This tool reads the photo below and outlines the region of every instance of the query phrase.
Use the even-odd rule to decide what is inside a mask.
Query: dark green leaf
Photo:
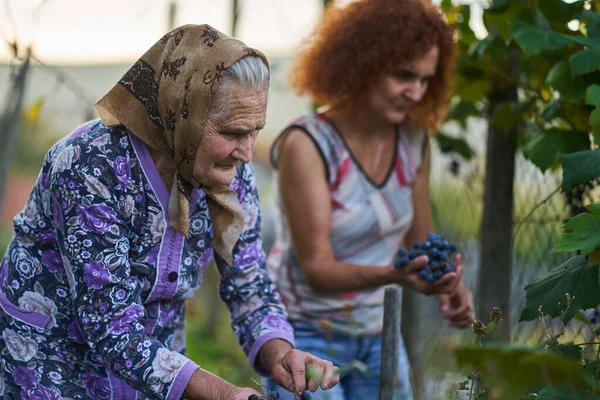
[[[581,0],[568,4],[562,0],[543,0],[536,3],[538,8],[550,22],[559,25],[564,25],[574,19],[576,19],[578,14],[584,11],[584,7],[585,1]]]
[[[592,85],[587,89],[586,98],[586,104],[591,105],[598,106],[596,107],[600,106],[600,85]]]
[[[575,103],[581,100],[585,94],[588,87],[588,83],[579,77],[575,78],[572,77],[570,63],[566,60],[556,64],[549,73],[545,81],[558,91],[568,100]]]
[[[600,36],[600,13],[592,11],[586,11],[580,14],[580,20],[586,22],[587,33],[589,37],[595,37]]]
[[[544,30],[524,22],[516,20],[511,24],[512,38],[527,55],[542,53],[542,51],[550,51],[565,48],[571,44],[570,40],[560,33],[549,30]]]
[[[448,114],[447,118],[451,120],[455,120],[461,123],[463,129],[466,128],[466,121],[468,117],[476,115],[480,115],[480,113],[472,102],[464,100],[460,100],[455,104],[453,105]]]
[[[521,102],[505,101],[496,109],[491,118],[491,122],[493,125],[501,127],[507,130],[524,121],[526,112],[535,104],[535,97]]]
[[[505,40],[509,40],[511,32],[510,26],[510,22],[519,19],[520,15],[526,7],[519,3],[514,1],[507,1],[508,6],[503,9],[499,7],[496,12],[487,10],[483,12],[483,21],[485,27],[490,34],[499,36]]]
[[[569,61],[571,66],[571,70],[572,76],[575,76],[585,74],[592,72],[596,70],[600,67],[600,48],[588,48],[588,49],[578,52],[574,54],[569,57]]]
[[[490,345],[483,347],[459,347],[456,351],[457,363],[461,366],[470,366],[478,370],[484,381],[498,393],[500,399],[519,399],[533,388],[545,384],[557,385],[566,384],[581,388],[585,381],[582,367],[570,360],[551,353],[547,353],[527,347]]]
[[[523,154],[543,172],[545,171],[557,161],[561,155],[591,148],[589,135],[585,132],[560,130],[555,130],[549,130],[540,132],[533,136],[523,147]]]
[[[438,133],[435,137],[437,141],[439,146],[442,151],[447,152],[454,152],[460,155],[467,160],[470,160],[475,154],[475,153],[467,142],[462,138],[458,138],[452,137],[442,133]]]
[[[548,103],[540,110],[540,117],[545,121],[550,121],[558,117],[558,111],[561,107],[563,102],[559,99],[560,100],[555,100]]]
[[[600,243],[600,217],[590,213],[582,213],[570,219],[564,226],[567,232],[563,233],[559,241],[552,250],[553,253],[558,252],[570,252],[581,251],[581,255],[586,255],[593,251]]]
[[[599,176],[600,176],[600,150],[589,150],[568,154],[561,156],[561,160],[563,167],[563,176],[562,189],[564,193],[576,186],[587,182]]]
[[[558,344],[557,347],[552,340],[548,339],[541,344],[540,348],[545,349],[553,353],[570,359],[576,362],[579,362],[581,358],[582,348],[578,346],[573,346],[573,343]]]
[[[503,58],[508,48],[504,40],[496,35],[489,35],[489,36],[480,41],[474,42],[472,46],[469,48],[468,55],[474,59],[483,59],[488,56],[492,60],[497,61]]]
[[[442,0],[441,4],[440,5],[442,10],[446,13],[451,10],[452,10],[453,6],[452,1],[450,0]]]
[[[539,308],[541,307],[544,314],[553,317],[562,317],[562,321],[566,323],[575,316],[580,309],[595,308],[600,302],[600,290],[598,282],[598,270],[600,266],[588,264],[583,256],[575,256],[554,270],[548,275],[525,286],[526,296],[526,304],[520,315],[520,321],[535,321],[539,316]],[[571,294],[571,303],[567,310],[567,302],[566,293]]]
[[[508,8],[510,4],[510,0],[496,0],[494,1],[493,1],[491,6],[486,9],[485,12],[492,13],[500,13],[505,12]]]
[[[571,387],[565,385],[561,385],[555,388],[549,388],[547,387],[538,393],[536,400],[596,400],[600,399],[597,395],[586,389],[575,389]]]
[[[600,128],[600,107],[596,107],[590,114],[589,123],[595,131]]]

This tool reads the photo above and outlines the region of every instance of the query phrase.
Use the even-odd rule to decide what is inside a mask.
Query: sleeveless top
[[[404,124],[397,127],[395,155],[386,178],[380,186],[374,183],[365,173],[335,126],[321,114],[311,113],[296,120],[282,132],[294,127],[308,134],[318,149],[325,165],[330,194],[332,213],[330,240],[335,257],[338,261],[374,267],[389,266],[412,224],[413,218],[412,185],[423,157],[427,137],[424,132],[411,132]],[[353,335],[372,335],[381,333],[383,322],[383,305],[385,286],[369,290],[341,293],[315,293],[304,278],[291,237],[281,198],[277,194],[276,205],[276,238],[267,260],[268,269],[287,307],[290,321],[299,321],[312,324],[316,329]],[[278,141],[280,135],[272,146],[272,161],[274,168],[274,185],[278,182],[276,161],[278,157]]]

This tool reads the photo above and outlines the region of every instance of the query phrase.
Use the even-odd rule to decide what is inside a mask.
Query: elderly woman
[[[202,270],[214,256],[222,277],[220,292],[231,313],[233,328],[254,370],[296,392],[332,387],[339,380],[333,364],[294,349],[294,338],[280,299],[266,271],[265,258],[261,250],[260,212],[251,162],[253,144],[265,121],[269,75],[266,57],[208,26],[187,25],[168,33],[142,56],[96,105],[101,119],[86,123],[51,148],[26,206],[14,221],[15,234],[0,265],[0,396],[11,399],[181,399],[245,400],[256,391],[237,387],[205,371],[184,355],[184,305],[202,283]],[[306,369],[317,371],[307,378]]]
[[[454,271],[431,285],[419,276],[419,270],[428,263],[427,256],[416,258],[406,267],[397,270],[392,264],[399,247],[410,248],[415,241],[423,242],[433,230],[429,191],[430,155],[429,135],[435,132],[444,115],[450,96],[449,83],[455,59],[453,29],[446,24],[440,11],[427,0],[358,0],[343,8],[329,8],[312,42],[298,55],[292,71],[292,86],[322,107],[315,112],[301,116],[284,129],[272,147],[272,159],[279,189],[277,238],[268,258],[270,272],[287,305],[290,321],[294,327],[297,348],[328,358],[344,369],[339,385],[327,393],[318,392],[313,399],[377,399],[379,391],[384,292],[387,285],[395,285],[424,294],[439,295],[441,310],[452,326],[467,328],[474,319],[470,292],[461,282],[462,267],[457,256]],[[397,370],[397,399],[412,399],[407,354],[401,341]],[[352,368],[362,364],[366,369]],[[293,399],[288,393],[283,399]]]

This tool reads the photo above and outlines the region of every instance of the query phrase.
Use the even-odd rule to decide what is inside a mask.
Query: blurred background
[[[264,52],[271,59],[272,81],[266,127],[259,136],[254,159],[261,197],[265,250],[269,249],[273,239],[273,198],[268,152],[272,139],[292,119],[311,109],[311,104],[290,91],[286,80],[291,58],[319,21],[328,0],[120,0],[1,0],[0,9],[0,115],[14,115],[11,126],[17,130],[9,137],[7,130],[0,133],[0,256],[12,234],[12,219],[22,208],[35,180],[45,153],[52,144],[84,121],[97,117],[93,103],[115,84],[134,61],[169,29],[187,23],[206,23]],[[440,131],[444,134],[433,142],[432,196],[436,230],[458,244],[464,253],[465,281],[476,294],[481,260],[481,241],[486,179],[487,119],[470,112],[453,107],[454,114]],[[524,303],[524,285],[568,257],[549,253],[560,236],[563,221],[573,213],[567,197],[555,194],[560,184],[560,172],[549,170],[543,173],[517,150],[514,158],[513,217],[509,224],[515,237],[509,257],[512,263],[509,293],[504,293],[512,302],[504,317],[511,323],[511,339],[526,341],[532,337],[532,325],[515,324]],[[208,267],[204,285],[188,308],[188,353],[201,366],[237,384],[252,385],[253,375],[230,329],[228,314],[217,293],[218,274]],[[440,344],[464,340],[466,335],[449,328],[439,316],[435,299],[417,295],[412,307],[407,341],[411,351],[421,364],[419,372],[424,381],[428,399],[441,398],[446,389],[440,376],[446,376]],[[445,10],[450,10],[449,18],[468,25],[477,39],[482,40],[489,34],[482,19],[482,10],[488,2],[445,2]],[[29,51],[31,64],[25,76],[16,74]]]

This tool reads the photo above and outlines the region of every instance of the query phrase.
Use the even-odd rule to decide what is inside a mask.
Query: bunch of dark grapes
[[[590,192],[600,185],[600,177],[591,180],[583,184],[579,185],[575,187],[571,190],[565,193],[566,200],[569,208],[570,216],[572,217],[582,213],[587,212],[585,204],[590,202],[594,202]]]
[[[280,399],[280,396],[278,392],[273,390],[270,390],[267,395],[260,397],[258,395],[254,394],[250,395],[248,399],[249,400],[276,400]],[[301,394],[300,399],[303,400],[311,400],[312,398],[310,391],[306,390]]]
[[[400,248],[397,253],[394,263],[395,268],[399,269],[407,265],[414,259],[423,255],[427,255],[429,259],[428,264],[419,271],[419,275],[430,284],[433,283],[454,270],[454,263],[451,259],[458,249],[457,245],[446,240],[440,235],[430,233],[425,242],[414,242],[413,249],[409,252],[404,248]]]

